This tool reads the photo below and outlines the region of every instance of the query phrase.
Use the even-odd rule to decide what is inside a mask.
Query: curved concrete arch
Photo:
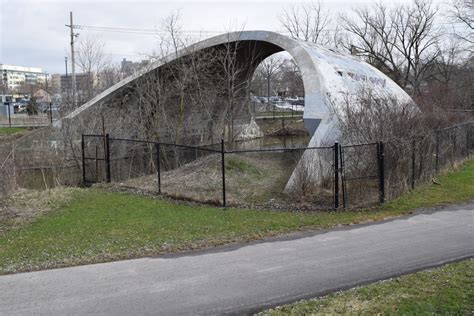
[[[246,80],[250,79],[259,62],[271,55],[284,50],[291,55],[301,71],[305,92],[305,106],[303,118],[307,129],[311,136],[310,146],[318,146],[325,142],[337,140],[339,135],[334,109],[342,105],[348,95],[356,95],[362,86],[375,90],[380,94],[394,96],[402,102],[410,102],[410,98],[401,88],[385,75],[373,67],[348,55],[341,54],[316,44],[297,40],[288,37],[274,32],[264,31],[242,31],[223,34],[201,41],[153,63],[150,67],[126,78],[98,95],[69,114],[66,119],[74,118],[90,108],[108,100],[142,76],[161,67],[166,64],[192,53],[236,42],[242,43],[251,42],[261,50],[258,61],[247,68]]]

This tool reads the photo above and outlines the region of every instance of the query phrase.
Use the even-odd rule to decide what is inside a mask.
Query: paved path
[[[9,315],[16,314],[111,314],[136,315],[141,314],[166,315],[248,313],[263,307],[319,295],[335,290],[390,277],[474,255],[474,242],[473,227],[474,203],[429,214],[422,214],[407,218],[345,230],[332,231],[298,239],[268,242],[192,255],[161,258],[149,258],[4,276],[0,278],[0,313]]]

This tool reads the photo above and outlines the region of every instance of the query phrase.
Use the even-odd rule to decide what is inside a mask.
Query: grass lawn
[[[384,206],[379,209],[386,211],[405,211],[418,208],[431,207],[465,201],[474,199],[474,161],[471,160],[461,166],[461,167],[457,172],[449,173],[439,177],[439,181],[440,185],[429,185],[421,186],[409,193],[384,205]]]
[[[26,128],[18,127],[0,127],[0,136],[8,136],[26,131],[27,130]]]
[[[407,195],[380,208],[358,211],[332,211],[313,213],[258,211],[242,209],[224,209],[207,206],[196,206],[176,203],[156,198],[102,190],[97,188],[68,190],[70,195],[59,204],[57,195],[50,211],[22,224],[14,220],[16,215],[4,220],[0,217],[0,259],[0,274],[90,263],[163,254],[185,250],[200,249],[235,242],[243,242],[300,230],[320,229],[384,219],[410,213],[414,208],[435,206],[450,203],[465,201],[474,198],[474,160],[463,166],[456,172],[439,177],[440,185],[431,185],[422,187]],[[11,202],[6,208],[14,209]]]
[[[472,315],[474,308],[474,260],[468,260],[461,262],[447,265],[434,269],[427,270],[386,281],[376,283],[329,295],[321,298],[303,301],[260,313],[259,315],[334,315],[338,314],[377,315]]]

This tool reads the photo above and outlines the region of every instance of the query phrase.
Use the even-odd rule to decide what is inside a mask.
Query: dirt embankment
[[[313,196],[309,199],[304,198],[297,192],[284,193],[284,189],[300,157],[301,152],[265,152],[263,153],[234,153],[225,155],[225,170],[226,200],[228,205],[257,208],[290,210],[288,209],[311,210],[325,208],[327,203],[320,203],[326,200],[325,194]],[[213,154],[172,170],[163,172],[161,178],[161,192],[165,195],[179,199],[221,205],[222,201],[222,177],[221,158],[220,154]],[[121,183],[111,185],[119,188],[127,188],[154,194],[158,193],[158,185],[157,174],[130,179]],[[315,198],[320,200],[315,203]]]
[[[281,194],[297,160],[289,154],[278,155],[265,153],[249,153],[245,154],[226,154],[225,161],[226,192],[228,202],[237,204],[242,201],[262,203],[277,195]],[[220,203],[222,196],[222,177],[221,158],[220,154],[212,154],[172,170],[163,172],[161,182],[162,192],[171,196],[180,197],[194,200]],[[157,190],[157,175],[152,175],[143,177],[131,179],[122,183],[122,185],[138,188],[153,192]]]

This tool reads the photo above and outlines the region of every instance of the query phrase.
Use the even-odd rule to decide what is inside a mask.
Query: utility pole
[[[48,98],[49,96],[49,110],[50,122],[52,125],[52,101],[51,94],[49,92],[48,79],[48,75],[49,75],[46,71],[45,75],[46,75],[45,89],[47,96]],[[43,112],[46,112],[46,108],[45,111]]]
[[[68,58],[66,55],[65,60],[65,88],[64,86],[66,93],[66,99],[68,108],[70,106],[69,103],[70,99],[69,92],[70,89],[69,85],[68,72],[68,67],[67,60],[68,62]]]
[[[48,84],[48,75],[49,75],[46,71],[45,76],[45,90],[49,95],[48,89],[49,91],[48,87],[49,89]]]
[[[75,38],[80,34],[74,33],[73,14],[71,10],[70,15],[70,25],[65,25],[70,28],[70,36],[71,54],[71,58],[72,78],[72,100],[73,108],[76,108],[76,87],[75,66],[75,59],[74,46]]]
[[[10,104],[11,103],[7,102],[8,115],[9,125],[10,129],[12,127],[11,120],[11,109]]]
[[[45,81],[45,89],[47,96],[49,99],[49,104],[50,120],[50,121],[52,125],[52,120],[51,103],[51,96],[48,91],[49,91],[48,82],[48,75],[49,75],[46,71],[45,76],[46,74]],[[46,112],[46,111],[47,110],[43,111]]]

